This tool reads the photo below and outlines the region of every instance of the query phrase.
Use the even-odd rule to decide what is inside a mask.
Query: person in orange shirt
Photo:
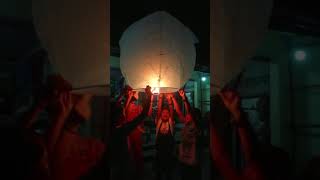
[[[143,122],[141,122],[129,135],[127,139],[128,139],[128,147],[130,155],[132,161],[135,166],[134,175],[135,173],[135,179],[140,179],[143,177],[144,163],[143,151],[142,146],[143,142],[142,140],[142,136],[144,132],[143,126]],[[142,106],[138,103],[139,96],[138,92],[134,91],[133,91],[131,87],[127,87],[128,91],[126,96],[127,98],[125,104],[124,112],[125,116],[125,120],[126,122],[130,122],[134,120],[135,118],[139,116],[143,110]]]

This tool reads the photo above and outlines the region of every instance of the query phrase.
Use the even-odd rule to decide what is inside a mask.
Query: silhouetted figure
[[[118,101],[111,104],[111,112],[112,127],[110,147],[109,161],[110,161],[112,179],[117,180],[122,180],[133,179],[133,175],[135,174],[135,168],[133,165],[130,153],[128,147],[128,137],[131,132],[135,130],[148,115],[150,107],[151,97],[152,95],[150,87],[146,87],[146,98],[143,104],[143,109],[141,113],[132,120],[128,122],[122,119],[124,118],[123,109]]]
[[[243,113],[240,108],[240,99],[238,95],[233,91],[229,90],[225,90],[218,95],[222,100],[224,105],[232,115],[232,123],[236,129],[240,139],[241,144],[241,148],[244,154],[246,164],[244,168],[239,172],[233,167],[230,158],[226,152],[224,145],[219,136],[217,132],[217,128],[215,124],[216,118],[220,118],[218,117],[216,115],[211,123],[210,135],[211,139],[210,150],[216,167],[224,179],[229,180],[262,180],[267,179],[263,172],[262,166],[258,160],[257,155],[253,150],[254,146],[252,141],[250,137],[249,128],[248,130],[249,125]]]

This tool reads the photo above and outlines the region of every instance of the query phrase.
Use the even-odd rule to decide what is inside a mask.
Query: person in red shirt
[[[223,143],[217,132],[217,128],[214,123],[216,119],[211,120],[210,129],[210,138],[211,136],[210,148],[211,156],[213,157],[214,163],[218,170],[225,180],[262,180],[266,179],[261,166],[253,149],[253,145],[249,135],[248,124],[247,120],[244,117],[244,115],[240,108],[240,98],[235,91],[230,90],[226,90],[222,92],[216,97],[221,99],[224,105],[232,115],[232,123],[237,130],[240,139],[242,151],[243,151],[246,163],[245,167],[240,173],[232,166],[230,158],[227,154],[224,147]],[[214,118],[219,118],[218,116]]]
[[[59,92],[67,91],[72,89],[71,85],[65,81],[64,81],[62,77],[58,75],[50,75],[47,79],[47,83],[42,91],[43,95],[38,98],[38,102],[23,116],[21,124],[21,129],[23,140],[23,145],[26,153],[24,156],[29,159],[24,161],[31,163],[25,168],[29,175],[25,175],[24,179],[37,179],[42,180],[49,179],[50,174],[48,154],[47,147],[46,139],[46,135],[36,132],[35,127],[34,127],[37,122],[39,114],[47,109],[52,108],[57,101],[58,96]]]
[[[141,179],[143,176],[144,162],[142,144],[143,144],[142,140],[142,136],[144,132],[143,126],[142,122],[129,134],[128,139],[128,147],[131,158],[135,166],[135,179]],[[127,97],[125,105],[125,120],[126,122],[130,122],[140,115],[143,110],[142,106],[137,103],[139,96],[138,92],[134,91],[133,91],[131,87],[129,87],[127,93],[126,97]]]
[[[88,174],[92,168],[94,168],[101,159],[105,151],[105,145],[100,141],[96,139],[82,137],[78,132],[80,125],[84,122],[89,120],[91,116],[91,103],[92,95],[88,94],[72,94],[71,91],[70,84],[62,78],[58,78],[61,84],[69,84],[68,88],[63,91],[58,92],[57,101],[52,106],[50,113],[51,124],[46,136],[46,146],[49,158],[50,178],[54,180],[76,180]]]
[[[134,164],[130,159],[131,154],[129,153],[127,140],[130,133],[135,130],[148,115],[150,107],[152,94],[151,87],[147,86],[145,92],[146,97],[142,103],[143,111],[136,117],[130,122],[126,122],[122,120],[123,114],[121,105],[119,101],[111,102],[111,112],[112,112],[111,116],[112,128],[111,132],[110,153],[110,163],[112,174],[111,172],[112,179],[121,180],[136,179],[134,169]]]

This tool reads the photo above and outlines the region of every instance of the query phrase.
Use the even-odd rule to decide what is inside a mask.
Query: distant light
[[[203,82],[206,81],[206,77],[202,77],[201,79]]]
[[[304,61],[306,59],[306,55],[305,51],[301,50],[297,50],[296,52],[295,50],[294,56],[297,61]]]

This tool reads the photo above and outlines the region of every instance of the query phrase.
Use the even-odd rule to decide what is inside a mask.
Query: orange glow
[[[160,92],[160,88],[159,87],[155,87],[152,89],[152,93],[155,94],[159,94]]]

